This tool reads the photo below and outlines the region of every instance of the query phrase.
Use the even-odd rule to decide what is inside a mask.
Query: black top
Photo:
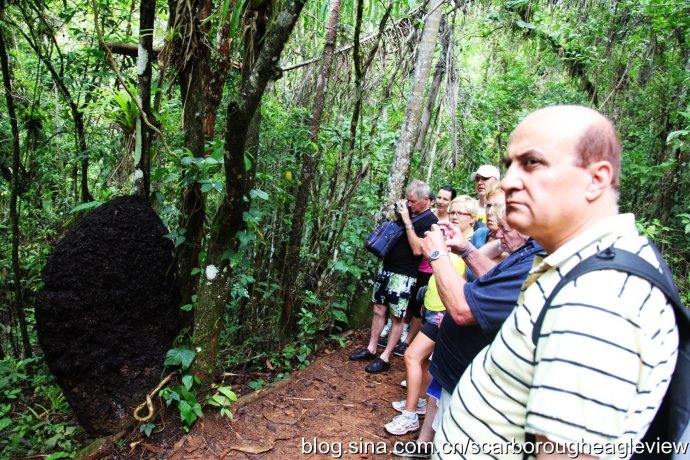
[[[406,230],[392,249],[388,256],[384,257],[383,269],[387,271],[412,277],[417,277],[418,268],[422,260],[422,256],[414,256],[408,240]],[[431,226],[439,221],[432,212],[425,211],[427,215],[420,217],[417,221],[413,223],[415,233],[418,237],[423,238],[426,231],[430,230]]]

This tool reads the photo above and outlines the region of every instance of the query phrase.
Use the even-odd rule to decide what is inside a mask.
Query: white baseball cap
[[[500,171],[495,166],[491,165],[481,165],[477,171],[471,173],[471,179],[474,180],[477,175],[485,178],[493,177],[500,181]]]

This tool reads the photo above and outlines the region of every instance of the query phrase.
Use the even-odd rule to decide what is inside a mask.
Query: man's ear
[[[600,161],[589,164],[586,168],[589,174],[590,181],[586,188],[585,197],[589,202],[594,201],[600,197],[604,192],[611,188],[611,185],[613,177],[613,169],[611,163],[605,160]]]

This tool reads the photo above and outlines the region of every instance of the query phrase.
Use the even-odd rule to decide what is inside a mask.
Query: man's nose
[[[504,192],[508,192],[509,190],[513,190],[518,189],[522,187],[522,181],[520,177],[518,172],[512,166],[507,169],[505,174],[503,178],[500,182],[500,186]]]

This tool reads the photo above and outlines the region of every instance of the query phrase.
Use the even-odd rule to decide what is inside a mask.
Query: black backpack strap
[[[690,317],[686,308],[684,308],[671,274],[670,270],[666,265],[655,246],[650,244],[660,263],[660,269],[655,268],[639,256],[623,249],[609,247],[587,258],[579,263],[560,280],[545,301],[544,305],[535,323],[532,333],[532,342],[536,345],[539,338],[545,315],[555,297],[563,287],[585,273],[601,270],[615,270],[638,276],[648,281],[663,292],[667,298],[673,305],[677,316],[684,316],[690,323]]]
[[[433,212],[429,209],[425,211],[412,218],[411,221],[412,225],[422,218],[429,214],[430,214]]]

